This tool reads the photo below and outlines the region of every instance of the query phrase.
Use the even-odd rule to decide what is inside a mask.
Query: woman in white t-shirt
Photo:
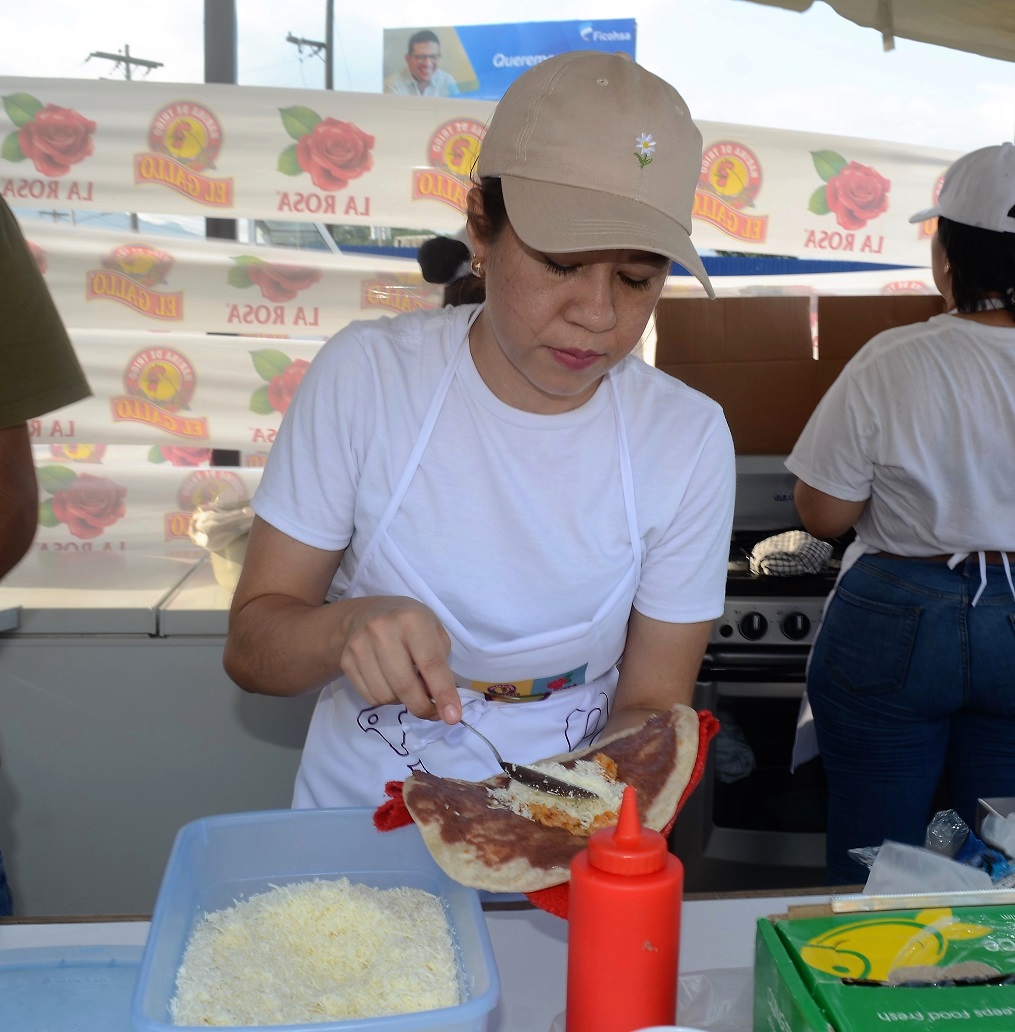
[[[835,537],[855,526],[856,534],[811,653],[807,691],[829,787],[827,868],[829,884],[862,883],[868,870],[848,856],[848,849],[880,845],[886,839],[921,846],[933,810],[953,808],[973,827],[978,797],[1015,796],[1015,598],[1010,557],[1015,557],[1015,145],[1008,143],[971,152],[948,168],[937,205],[909,221],[939,217],[931,248],[934,279],[950,310],[923,323],[894,329],[876,336],[850,361],[814,413],[785,464],[799,478],[795,502],[807,529],[819,537]]]
[[[677,91],[622,55],[580,51],[550,59],[520,76],[499,103],[484,139],[467,210],[473,274],[485,280],[486,302],[352,324],[326,343],[307,372],[281,426],[253,503],[257,515],[231,614],[225,661],[230,676],[249,691],[282,696],[320,690],[297,779],[294,806],[378,805],[386,784],[420,768],[438,774],[480,780],[498,771],[488,748],[457,724],[464,712],[511,760],[526,762],[585,746],[604,730],[630,728],[678,702],[688,704],[712,622],[722,611],[734,481],[733,446],[722,412],[714,402],[633,356],[675,260],[711,289],[688,235],[702,139]]]

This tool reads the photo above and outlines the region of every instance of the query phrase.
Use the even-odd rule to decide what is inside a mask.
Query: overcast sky
[[[546,0],[489,0],[472,6],[446,0],[357,2],[336,0],[334,83],[335,89],[374,92],[381,88],[382,41],[384,28],[607,18],[636,18],[638,61],[676,85],[698,120],[815,131],[963,151],[1013,138],[1015,131],[1015,64],[899,39],[893,52],[883,52],[880,35],[842,19],[821,2],[803,14],[736,0],[556,0],[550,20]],[[202,82],[204,0],[90,0],[49,0],[34,4],[10,2],[0,7],[0,75],[70,78],[123,78],[110,61],[88,56],[94,51],[117,53],[129,46],[130,56],[163,63],[148,78],[166,82]],[[326,0],[236,0],[239,27],[238,80],[245,85],[324,88],[323,58],[286,41],[286,35],[324,41]]]

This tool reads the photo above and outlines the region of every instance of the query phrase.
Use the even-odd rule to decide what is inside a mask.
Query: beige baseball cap
[[[628,55],[576,50],[549,58],[525,72],[507,90],[494,111],[481,146],[476,169],[479,177],[500,177],[511,226],[523,242],[537,251],[564,253],[601,249],[637,249],[664,255],[680,264],[699,280],[711,298],[715,296],[702,262],[690,240],[695,189],[699,181],[703,139],[679,93],[667,82],[638,65]]]

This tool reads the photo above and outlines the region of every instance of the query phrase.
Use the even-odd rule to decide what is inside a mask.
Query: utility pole
[[[145,68],[149,72],[154,69],[163,67],[163,63],[149,60],[130,57],[129,45],[125,44],[123,53],[93,52],[89,54],[86,60],[96,57],[114,62],[115,67],[124,66],[125,80],[132,81],[132,67],[137,66]]]
[[[326,0],[326,66],[325,85],[328,90],[333,89],[334,77],[334,0]]]
[[[204,66],[206,83],[237,84],[238,48],[237,15],[235,0],[204,0]],[[207,238],[237,240],[237,221],[233,219],[209,217],[205,219]]]
[[[94,57],[113,61],[116,68],[123,64],[125,78],[128,82],[132,80],[132,67],[136,65],[145,69],[147,73],[154,69],[163,67],[163,63],[149,60],[130,57],[129,45],[125,44],[123,54],[96,51],[89,54],[86,61]],[[130,216],[131,229],[136,233],[139,229],[139,223],[137,214],[132,212]]]
[[[325,89],[333,89],[333,64],[331,56],[332,49],[328,42],[313,40],[295,36],[290,33],[286,37],[286,41],[297,46],[302,55],[304,46],[308,48],[311,56],[324,55],[325,63]]]

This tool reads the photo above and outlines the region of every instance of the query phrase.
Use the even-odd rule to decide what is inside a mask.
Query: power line
[[[163,67],[163,63],[150,60],[131,57],[128,45],[125,44],[123,53],[114,53],[96,51],[89,54],[86,61],[94,57],[112,61],[117,68],[123,64],[126,81],[132,81],[132,67],[136,65],[145,69],[146,74],[156,68]],[[139,222],[137,214],[133,212],[129,214],[131,227],[134,232],[139,232]]]
[[[291,32],[287,34],[286,41],[297,46],[302,56],[304,46],[308,48],[311,56],[322,56],[325,63],[325,88],[329,90],[333,89],[334,47],[334,7],[333,0],[327,0],[326,7],[326,41],[321,41],[308,39],[294,36]]]
[[[85,61],[95,57],[114,62],[115,67],[124,66],[125,80],[132,80],[132,66],[138,66],[144,68],[147,73],[154,69],[163,67],[163,63],[149,60],[130,57],[129,45],[125,45],[123,53],[113,53],[96,51],[89,54]]]

